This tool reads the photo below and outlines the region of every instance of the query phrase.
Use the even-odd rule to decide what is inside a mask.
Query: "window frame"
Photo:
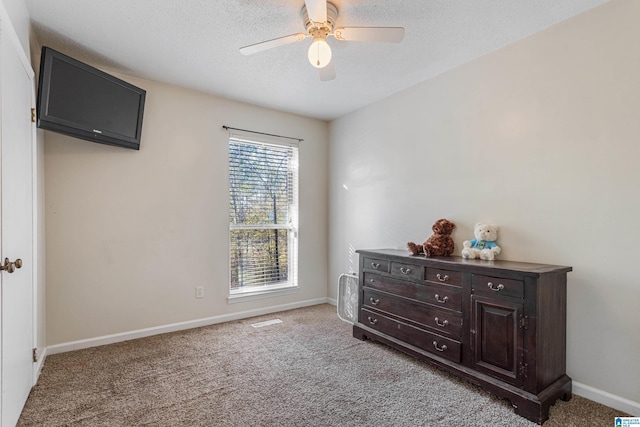
[[[298,278],[298,228],[299,202],[299,143],[295,142],[273,138],[233,132],[229,134],[228,143],[229,153],[228,162],[229,184],[228,188],[229,206],[229,247],[228,252],[229,260],[228,264],[229,270],[228,301],[231,303],[292,293],[297,291],[299,287]],[[283,223],[273,224],[266,223],[256,224],[233,224],[232,219],[231,204],[230,200],[232,196],[232,170],[231,147],[233,143],[258,146],[275,147],[279,149],[291,150],[292,155],[286,170],[288,183],[292,186],[286,196],[291,198],[291,202],[287,204],[287,218]],[[287,281],[269,284],[253,285],[232,289],[232,240],[233,232],[239,230],[287,230]]]

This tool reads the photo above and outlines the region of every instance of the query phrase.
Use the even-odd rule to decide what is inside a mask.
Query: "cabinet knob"
[[[436,276],[438,280],[442,282],[446,282],[449,278],[449,276],[448,275],[440,276],[442,275],[438,273]]]
[[[376,270],[379,269],[380,265],[379,263],[372,262],[371,264],[372,268]]]
[[[503,284],[498,284],[496,287],[492,282],[488,282],[488,287],[492,290],[497,292],[505,288]]]
[[[377,298],[370,297],[370,301],[372,305],[376,305],[378,304],[380,300]]]
[[[447,348],[446,344],[444,344],[440,347],[438,347],[437,341],[433,341],[433,345],[436,350],[442,352],[446,350]]]
[[[447,302],[449,298],[447,297],[449,296],[445,296],[442,298],[440,298],[439,294],[435,294],[434,298],[435,298],[436,301],[443,304]]]
[[[409,268],[400,267],[400,270],[402,274],[407,275],[411,273],[411,269]]]
[[[374,325],[377,324],[378,320],[379,319],[373,318],[370,316],[368,316],[368,320],[370,324]]]

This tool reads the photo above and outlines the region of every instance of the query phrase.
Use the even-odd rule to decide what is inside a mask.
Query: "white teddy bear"
[[[501,249],[495,242],[497,239],[498,226],[486,224],[478,223],[474,227],[474,233],[475,239],[470,241],[468,240],[463,242],[462,258],[471,259],[479,258],[485,260],[494,260],[497,255],[501,253]]]

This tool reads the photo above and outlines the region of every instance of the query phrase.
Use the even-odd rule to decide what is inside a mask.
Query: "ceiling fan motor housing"
[[[309,17],[307,12],[306,5],[303,5],[302,11],[303,17],[304,25],[309,34],[313,36],[313,32],[318,32],[314,30],[324,30],[328,34],[333,32],[338,14],[338,9],[333,3],[327,2],[327,19],[324,23],[311,21]]]

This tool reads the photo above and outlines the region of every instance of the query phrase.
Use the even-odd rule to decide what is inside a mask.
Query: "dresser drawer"
[[[391,262],[391,274],[406,279],[419,280],[423,279],[423,267],[421,266],[401,263],[395,262]]]
[[[417,301],[395,296],[387,293],[368,288],[364,288],[364,295],[363,306],[374,310],[378,310],[406,320],[407,322],[438,331],[459,339],[461,335],[462,323],[462,318],[461,314],[452,312],[447,310],[441,310],[426,304]]]
[[[461,272],[445,270],[433,268],[427,268],[425,278],[429,281],[441,283],[451,285],[462,286],[462,276],[463,276]]]
[[[524,285],[523,281],[518,280],[478,275],[473,274],[472,277],[472,287],[473,293],[478,293],[505,296],[519,298],[524,298]]]
[[[438,307],[461,312],[461,288],[457,286],[446,285],[427,282],[421,283],[411,283],[390,278],[379,275],[364,273],[364,286],[434,305]]]
[[[363,267],[364,271],[377,272],[381,272],[390,273],[390,260],[379,259],[366,257],[363,260]]]
[[[458,341],[435,334],[393,319],[363,308],[360,312],[360,323],[380,332],[403,341],[409,344],[427,351],[457,363],[461,361],[461,345]]]

